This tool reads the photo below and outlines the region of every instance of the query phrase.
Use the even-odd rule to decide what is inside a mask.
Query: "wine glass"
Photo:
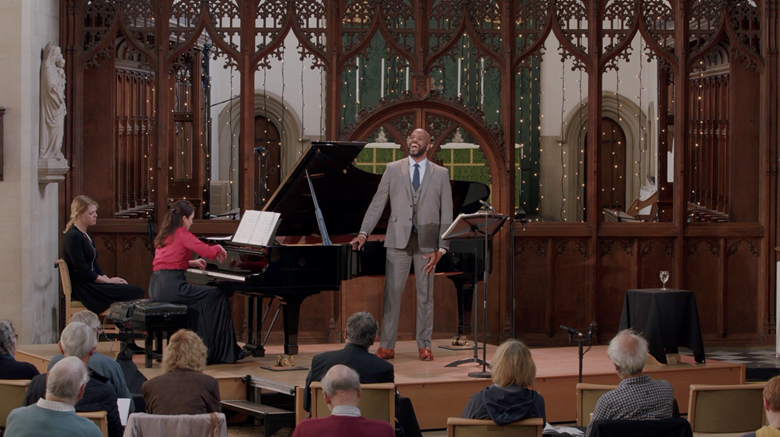
[[[663,290],[666,290],[665,283],[668,281],[669,277],[669,271],[660,271],[659,277],[662,282],[663,286],[662,287]]]

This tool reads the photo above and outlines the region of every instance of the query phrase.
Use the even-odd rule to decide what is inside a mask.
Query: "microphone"
[[[584,336],[582,333],[573,328],[567,327],[563,325],[560,325],[560,328],[566,331],[571,335],[577,335],[581,337]]]
[[[489,210],[494,211],[494,207],[489,203],[480,199],[479,201],[485,208]]]
[[[596,325],[595,322],[591,322],[588,327],[588,337],[591,337],[596,329]]]
[[[267,149],[265,147],[261,146],[254,148],[254,152],[257,156],[258,155],[262,153],[267,151]]]

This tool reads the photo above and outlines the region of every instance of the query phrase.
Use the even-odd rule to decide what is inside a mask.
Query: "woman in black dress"
[[[70,275],[72,290],[72,299],[81,301],[87,309],[97,314],[101,313],[110,307],[112,303],[139,299],[144,297],[144,291],[140,286],[128,284],[123,278],[106,276],[97,263],[98,252],[95,247],[93,236],[86,230],[90,226],[96,224],[98,203],[83,194],[75,198],[71,205],[71,218],[65,229],[62,246],[62,256],[67,264]]]

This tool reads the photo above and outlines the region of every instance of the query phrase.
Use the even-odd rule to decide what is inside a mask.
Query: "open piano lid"
[[[281,214],[281,223],[277,231],[277,235],[310,235],[319,234],[314,204],[306,175],[307,168],[329,235],[357,234],[365,213],[378,187],[382,175],[364,171],[354,166],[354,161],[366,143],[358,142],[339,141],[335,142],[314,142],[298,162],[263,208],[264,211],[273,211]],[[476,212],[480,207],[479,200],[487,200],[490,190],[484,183],[466,181],[451,181],[453,196],[453,214]],[[386,232],[389,209],[388,205],[375,229],[375,233]]]

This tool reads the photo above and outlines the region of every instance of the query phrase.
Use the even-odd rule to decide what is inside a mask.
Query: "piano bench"
[[[244,400],[226,400],[221,402],[222,408],[238,412],[244,413],[256,419],[263,421],[264,431],[263,435],[269,437],[283,428],[295,426],[295,412],[286,410],[275,407]]]
[[[151,368],[153,359],[162,359],[162,348],[163,334],[171,334],[188,327],[187,318],[187,306],[183,305],[164,302],[154,302],[146,300],[135,304],[130,324],[133,331],[145,331],[145,368]]]

